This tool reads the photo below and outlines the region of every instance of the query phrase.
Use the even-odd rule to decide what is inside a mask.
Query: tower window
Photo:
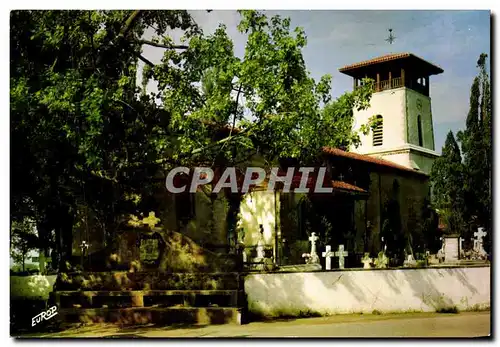
[[[418,142],[419,146],[423,146],[423,139],[422,126],[421,117],[419,114],[417,118],[418,136]]]
[[[373,131],[373,146],[381,146],[383,143],[383,118],[381,115],[377,115],[376,119],[378,123],[374,130]]]

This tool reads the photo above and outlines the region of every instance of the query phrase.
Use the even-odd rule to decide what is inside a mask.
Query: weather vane
[[[389,30],[388,28],[389,34],[389,35],[387,39],[384,41],[386,41],[390,44],[391,44],[395,41],[396,37],[394,36],[392,32],[392,28],[390,28]]]

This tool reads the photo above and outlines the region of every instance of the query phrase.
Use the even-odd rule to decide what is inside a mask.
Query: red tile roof
[[[414,170],[387,160],[374,157],[351,152],[347,152],[336,148],[327,147],[323,147],[323,152],[329,155],[340,157],[348,158],[353,160],[357,160],[366,162],[381,166],[389,167],[395,169],[421,175],[428,176],[428,175],[420,171]]]
[[[361,188],[343,181],[332,181],[332,186],[333,188],[338,190],[353,191],[365,193],[367,193],[367,191]]]
[[[444,70],[438,66],[431,63],[411,53],[406,52],[404,53],[399,53],[389,54],[371,59],[356,63],[345,66],[339,69],[340,72],[344,72],[368,66],[386,62],[396,60],[411,58],[418,61],[421,64],[425,65],[431,69],[435,74],[442,73]]]
[[[331,186],[334,190],[339,191],[345,191],[363,193],[368,193],[367,191],[359,187],[349,183],[343,181],[331,180]],[[308,178],[306,183],[306,187],[312,192],[313,192],[316,185],[316,179],[317,181],[316,173],[312,173]],[[292,178],[292,182],[290,187],[293,191],[298,188],[301,182],[302,177],[300,173],[298,173]],[[267,189],[269,182],[269,175],[258,187],[252,186],[251,187],[259,189]],[[278,182],[275,186],[275,190],[280,190],[283,186],[281,182]],[[326,182],[328,182],[328,173],[326,173],[325,178],[324,184],[322,186],[326,188],[328,185]],[[283,171],[278,175],[284,176]]]

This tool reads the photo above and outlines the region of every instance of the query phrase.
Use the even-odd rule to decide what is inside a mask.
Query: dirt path
[[[342,315],[327,317],[298,319],[282,321],[262,322],[256,322],[241,326],[235,325],[229,325],[190,327],[163,327],[151,326],[129,327],[119,327],[107,324],[87,326],[69,329],[63,332],[52,334],[39,334],[35,337],[58,337],[62,338],[75,337],[101,337],[132,338],[137,337],[166,338],[189,337],[467,337],[490,336],[490,312],[465,312],[457,314],[418,313],[377,315]]]

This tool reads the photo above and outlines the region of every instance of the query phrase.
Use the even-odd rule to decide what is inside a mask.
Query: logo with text
[[[285,193],[293,192],[298,193],[330,193],[333,191],[332,182],[325,167],[316,168],[312,167],[287,168],[286,171],[279,168],[272,168],[267,171],[265,169],[257,167],[249,167],[244,171],[234,167],[228,167],[223,170],[206,167],[195,167],[192,171],[187,167],[177,167],[169,171],[166,177],[166,188],[171,193],[182,193],[186,192],[195,193],[202,185],[211,185],[211,193],[218,193],[224,188],[229,189],[233,193],[246,193],[252,189],[265,190],[271,192],[278,189]]]
[[[32,318],[32,327],[33,327],[37,324],[38,324],[44,320],[48,320],[52,318],[58,314],[57,310],[57,306],[53,306],[46,311],[44,311]]]

